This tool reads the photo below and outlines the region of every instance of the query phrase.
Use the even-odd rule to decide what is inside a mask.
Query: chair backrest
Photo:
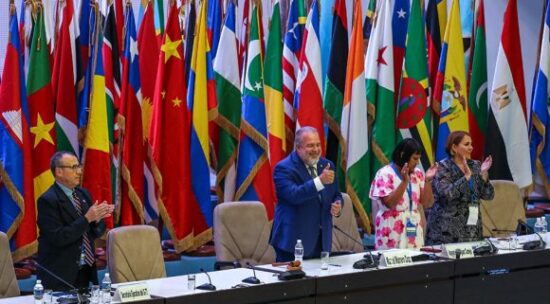
[[[333,218],[333,224],[344,231],[353,238],[357,242],[355,242],[341,232],[336,229],[333,229],[332,234],[332,251],[334,252],[345,251],[362,252],[363,250],[361,237],[358,231],[358,227],[353,208],[353,204],[348,194],[342,192],[342,196],[344,201],[341,216]]]
[[[492,230],[506,230],[515,231],[518,223],[518,219],[525,220],[525,209],[521,193],[519,188],[514,182],[506,180],[492,180],[491,183],[493,185],[495,194],[493,200],[487,201],[481,200],[481,213],[483,228],[483,235],[487,237],[490,236],[498,236],[506,233],[499,233]]]
[[[107,235],[107,243],[108,267],[113,283],[129,282],[134,281],[166,277],[166,273],[160,241],[159,231],[154,227],[146,225],[135,225],[115,228],[109,231]]]
[[[6,297],[10,297],[19,296],[20,292],[17,281],[14,268],[12,259],[11,252],[7,235],[0,231],[0,298]]]
[[[269,243],[271,225],[268,220],[266,210],[263,204],[257,201],[241,201],[239,202],[225,202],[217,205],[214,210],[214,238],[216,257],[218,261],[237,261],[243,265],[247,262],[253,265],[271,263],[275,261],[275,254],[273,249]]]

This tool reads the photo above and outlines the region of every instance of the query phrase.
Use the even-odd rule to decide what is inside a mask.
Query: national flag
[[[56,41],[55,57],[54,61],[52,77],[52,85],[55,102],[55,109],[57,150],[69,151],[78,156],[79,152],[77,117],[77,109],[76,88],[78,55],[76,49],[76,42],[78,32],[74,15],[73,1],[64,1],[59,3],[60,20],[61,24]]]
[[[140,80],[141,80],[141,111],[143,127],[144,143],[148,151],[150,140],[149,140],[152,104],[154,95],[160,48],[159,44],[150,42],[155,41],[156,37],[154,25],[153,8],[152,4],[147,6],[139,28],[137,44],[138,44]],[[159,214],[155,191],[155,183],[152,171],[151,159],[147,156],[144,161],[144,175],[145,179],[144,192],[144,218],[146,223],[151,221],[157,219]]]
[[[85,134],[82,160],[83,166],[83,175],[82,184],[90,193],[94,200],[101,202],[113,203],[111,172],[111,163],[109,141],[109,127],[106,91],[102,49],[103,39],[101,23],[95,23],[90,39],[98,43],[91,46],[92,55],[89,59],[90,67],[94,67],[91,83],[88,123]],[[108,228],[113,228],[113,217],[104,219]],[[91,13],[99,17],[100,13],[96,5]]]
[[[209,42],[212,61],[215,60],[217,53],[222,26],[222,12],[223,8],[222,5],[221,0],[208,0],[207,22],[208,40]]]
[[[269,152],[269,157],[272,168],[292,150],[292,146],[288,146],[286,141],[285,124],[284,104],[282,92],[283,91],[282,78],[282,54],[283,50],[281,28],[280,3],[276,0],[271,18],[271,22],[264,63],[265,68],[264,79],[264,88],[268,132]]]
[[[359,216],[361,226],[370,233],[370,224],[367,212],[370,212],[371,207],[368,199],[368,187],[365,187],[369,168],[367,153],[369,149],[369,144],[365,135],[368,131],[366,90],[365,85],[364,62],[364,43],[363,38],[361,0],[356,0],[355,3],[353,25],[349,55],[347,65],[346,77],[342,115],[341,128],[343,137],[346,144],[343,148],[345,152],[346,158],[342,160],[342,167],[346,169],[345,189],[350,196],[355,209]]]
[[[375,22],[374,18],[377,11],[377,1],[375,0],[369,0],[366,15],[363,28],[363,35],[367,42],[366,43],[367,48],[369,46],[372,29],[372,28]]]
[[[130,3],[132,2],[127,2],[125,3],[124,4],[122,0],[114,0],[113,5],[114,3],[115,11],[115,18],[116,20],[115,25],[116,23],[117,42],[118,46],[123,46],[124,44],[123,32],[123,28],[125,24],[124,11],[124,5],[132,4]],[[122,52],[120,55],[123,56]]]
[[[292,0],[289,11],[287,26],[287,31],[284,37],[284,42],[282,66],[283,70],[283,91],[285,118],[286,145],[293,148],[294,142],[294,136],[296,119],[296,115],[294,105],[294,96],[299,68],[299,58],[302,47],[303,35],[306,19],[304,5],[304,0]]]
[[[503,26],[491,90],[492,94],[490,104],[487,138],[491,139],[490,145],[487,141],[485,148],[485,155],[492,155],[493,164],[489,172],[492,179],[499,179],[512,180],[521,188],[531,186],[532,180],[531,165],[527,127],[527,116],[525,87],[521,49],[517,43],[521,41],[519,29],[517,7],[517,0],[510,0],[505,11]]]
[[[239,63],[239,71],[242,71],[244,62],[246,58],[246,55],[249,30],[248,31],[250,16],[250,0],[235,0],[238,1],[236,6],[237,10],[236,14],[237,18],[236,27],[237,39],[239,43],[238,45]]]
[[[35,203],[33,191],[33,185],[31,161],[31,138],[29,132],[29,107],[26,94],[21,43],[18,27],[15,5],[11,2],[10,8],[9,32],[0,91],[0,150],[0,177],[3,181],[0,185],[0,231],[5,232],[10,240],[10,247],[14,261],[18,261],[35,253],[37,249],[37,237]]]
[[[428,110],[428,77],[426,49],[425,30],[420,2],[420,0],[412,0],[411,12],[407,29],[407,36],[406,51],[403,66],[403,70],[397,106],[397,124],[402,138],[414,138],[423,146],[424,152],[421,157],[421,163],[422,167],[427,169],[433,161],[433,154],[431,130],[431,116]]]
[[[435,85],[441,52],[443,31],[446,29],[444,28],[440,28],[440,15],[439,17],[437,2],[441,0],[428,0],[426,12],[426,25],[427,29],[426,33],[427,37],[428,59],[429,81],[429,87],[433,89]],[[436,115],[440,115],[437,112]],[[432,104],[433,107],[433,101]]]
[[[24,75],[28,75],[29,61],[29,54],[31,41],[32,37],[33,25],[34,22],[33,17],[33,10],[35,10],[32,3],[25,0],[21,0],[20,13],[19,26],[19,30],[21,42],[21,47],[22,55],[24,70]]]
[[[159,59],[151,119],[149,138],[151,145],[152,170],[156,185],[156,192],[159,212],[174,243],[175,249],[180,252],[192,247],[193,243],[193,228],[192,207],[196,203],[193,193],[191,183],[192,177],[189,151],[190,143],[190,115],[186,102],[187,90],[185,84],[182,36],[178,20],[178,10],[174,2],[170,9],[166,30],[163,39]]]
[[[325,83],[328,70],[329,60],[330,56],[330,52],[332,41],[332,29],[333,15],[335,0],[324,0],[321,6],[320,29],[320,33],[322,65],[322,73],[323,77],[322,82]]]
[[[107,16],[105,22],[102,51],[104,68],[106,97],[107,105],[107,124],[109,139],[109,156],[111,160],[111,172],[110,174],[112,186],[112,202],[118,205],[120,201],[120,159],[121,155],[120,136],[119,132],[120,125],[116,118],[120,108],[121,80],[120,49],[118,41],[114,3],[112,2],[107,9]]]
[[[271,169],[268,157],[268,149],[266,116],[264,100],[263,71],[262,36],[260,30],[260,25],[261,20],[257,8],[254,4],[251,20],[250,40],[248,44],[247,61],[245,67],[244,82],[242,88],[242,117],[240,129],[240,139],[237,162],[237,178],[235,200],[254,200],[261,201],[266,208],[268,219],[273,219],[275,198]]]
[[[189,6],[189,14],[187,22],[187,26],[185,27],[185,31],[184,35],[185,39],[185,45],[184,49],[186,61],[185,59],[185,79],[189,79],[190,68],[193,48],[194,38],[196,30],[195,28],[196,24],[196,7],[194,2],[191,2]]]
[[[548,110],[548,102],[550,95],[548,83],[548,77],[550,70],[550,5],[546,5],[545,21],[541,41],[540,56],[534,86],[534,95],[531,107],[530,142],[530,148],[532,163],[532,172],[540,177],[547,195],[550,195],[550,183],[549,179],[550,173],[550,116]]]
[[[488,107],[487,82],[487,64],[484,9],[483,1],[481,1],[478,9],[475,34],[474,38],[475,40],[472,51],[473,57],[471,63],[471,71],[469,74],[469,96],[468,101],[469,109],[468,113],[469,121],[469,129],[473,144],[472,159],[482,160],[487,132]]]
[[[77,111],[79,135],[79,142],[81,145],[85,135],[89,117],[90,107],[93,85],[93,80],[95,73],[94,63],[98,52],[102,52],[101,48],[97,50],[97,45],[99,45],[97,31],[99,25],[103,31],[103,17],[101,12],[100,4],[96,2],[91,2],[85,1],[80,4],[80,34],[78,38],[80,54],[77,58],[81,63],[77,65],[77,96],[78,100]],[[88,22],[83,22],[84,18]]]
[[[203,2],[201,6],[193,46],[190,71],[190,77],[188,83],[187,102],[192,116],[190,151],[191,165],[191,182],[194,195],[197,205],[190,206],[193,223],[194,246],[197,247],[211,240],[212,236],[213,214],[213,207],[210,197],[210,157],[209,126],[209,103],[212,96],[208,92],[207,84],[208,78],[207,64],[210,63],[208,59],[210,49],[208,41],[206,12],[208,7],[208,2]]]
[[[123,59],[121,107],[121,123],[123,143],[121,159],[121,198],[118,213],[120,226],[140,224],[144,224],[144,207],[145,189],[144,162],[147,157],[147,148],[143,125],[142,112],[143,103],[139,65],[139,57],[133,8],[130,4],[126,9],[125,36]]]
[[[238,44],[235,28],[236,24],[235,22],[236,14],[234,1],[229,1],[227,8],[225,22],[221,32],[219,46],[223,51],[223,56],[217,56],[214,62],[214,70],[216,74],[216,83],[217,97],[219,101],[218,108],[218,116],[217,120],[220,127],[217,176],[216,183],[216,191],[221,202],[230,201],[234,200],[236,177],[236,171],[235,167],[237,155],[237,150],[239,139],[239,133],[242,101],[241,101]]]
[[[50,55],[47,40],[42,38],[46,36],[44,17],[44,11],[42,6],[37,6],[36,18],[35,25],[32,37],[29,60],[29,68],[32,73],[27,74],[27,90],[30,118],[30,126],[32,154],[32,174],[34,193],[36,200],[54,183],[54,178],[50,168],[50,158],[56,152],[55,129],[55,119],[53,98],[51,84],[51,80]]]
[[[462,36],[464,48],[464,60],[466,70],[470,65],[470,59],[472,52],[472,48],[471,47],[473,42],[472,38],[474,26],[474,18],[475,0],[460,0],[460,14],[462,29]]]
[[[402,76],[402,68],[405,54],[405,50],[407,46],[408,29],[410,16],[409,13],[413,13],[410,10],[410,0],[395,0],[394,8],[392,18],[393,47],[394,68],[394,83],[399,83]]]
[[[434,89],[434,98],[435,102],[440,104],[439,127],[438,132],[436,152],[436,160],[439,161],[447,157],[445,150],[448,136],[454,131],[469,131],[468,120],[468,112],[467,89],[464,59],[464,51],[462,39],[462,29],[460,17],[460,10],[458,0],[453,0],[450,15],[445,34],[436,81],[436,85]]]
[[[336,0],[334,10],[332,30],[332,40],[327,77],[326,78],[324,95],[325,121],[328,126],[326,152],[326,157],[336,165],[335,171],[340,187],[344,187],[345,183],[344,176],[345,178],[344,169],[340,166],[341,148],[344,144],[342,134],[340,127],[341,120],[346,77],[346,71],[348,56],[348,47],[341,47],[348,45],[346,5],[345,0]]]
[[[319,3],[315,0],[310,7],[303,38],[303,47],[300,55],[298,75],[296,85],[296,91],[294,97],[294,108],[296,109],[297,127],[306,126],[311,126],[319,130],[319,135],[322,151],[321,155],[325,155],[325,141],[323,119],[323,98],[322,70],[321,55],[319,35]]]
[[[371,127],[372,134],[370,138],[370,148],[368,152],[369,162],[369,169],[364,175],[367,180],[366,184],[370,185],[372,179],[379,169],[391,162],[391,156],[396,145],[396,125],[394,95],[395,93],[393,57],[393,36],[391,22],[391,8],[390,1],[384,1],[380,6],[374,26],[371,33],[365,61],[366,93],[368,104],[368,117],[371,122]]]

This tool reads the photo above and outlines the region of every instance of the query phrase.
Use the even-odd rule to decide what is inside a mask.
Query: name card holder
[[[120,303],[124,303],[134,301],[152,299],[149,293],[148,286],[146,282],[137,282],[135,283],[126,284],[122,285],[118,285],[114,297],[114,301],[119,301]]]
[[[456,259],[458,254],[460,258],[470,258],[474,257],[473,244],[474,243],[455,243],[451,244],[446,244],[442,245],[443,252],[442,252],[444,257],[451,259]]]
[[[412,265],[413,263],[410,252],[403,250],[388,250],[390,251],[381,252],[380,262],[380,266],[387,267],[397,267],[401,266]]]

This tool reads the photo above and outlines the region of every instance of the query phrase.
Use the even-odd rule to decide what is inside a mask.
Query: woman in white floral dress
[[[424,231],[419,210],[420,203],[426,208],[431,207],[434,199],[431,187],[431,182],[437,171],[437,163],[430,167],[425,174],[421,169],[417,168],[422,152],[422,147],[416,140],[409,138],[399,143],[392,154],[392,163],[381,168],[377,173],[371,185],[370,198],[379,202],[380,208],[375,217],[375,249],[404,248],[418,248],[424,246]]]

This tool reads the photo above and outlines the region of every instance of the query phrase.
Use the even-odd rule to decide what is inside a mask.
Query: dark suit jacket
[[[330,212],[331,204],[338,199],[343,203],[336,180],[332,184],[326,185],[322,191],[318,192],[312,179],[305,165],[295,151],[276,165],[274,172],[274,179],[278,201],[276,207],[270,245],[288,252],[293,252],[297,239],[301,239],[304,246],[304,256],[311,256],[319,236],[319,232],[322,231],[322,251],[330,251],[332,243],[332,216]],[[331,168],[335,168],[334,164],[325,158],[321,158],[317,165],[317,171],[319,175],[330,162]]]
[[[93,250],[93,241],[104,233],[106,228],[103,219],[98,223],[94,222],[89,224],[84,216],[78,216],[73,204],[56,182],[38,199],[37,205],[38,211],[38,225],[40,233],[38,251],[38,263],[71,284],[75,283],[79,269],[82,242],[84,233],[88,231],[91,238]],[[45,272],[39,270],[38,275],[45,288],[56,290],[66,290],[70,288]],[[82,188],[77,188],[76,192],[82,204],[83,214],[85,214],[93,202],[89,192]],[[93,284],[97,284],[97,273],[94,265],[92,277],[96,280]]]

